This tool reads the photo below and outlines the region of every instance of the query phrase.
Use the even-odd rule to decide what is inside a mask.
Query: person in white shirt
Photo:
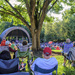
[[[38,72],[34,72],[35,64],[39,67],[43,69],[51,69],[57,65],[58,65],[58,62],[55,57],[51,57],[50,59],[51,53],[52,53],[51,48],[47,47],[45,47],[43,51],[43,58],[37,58],[33,63],[31,66],[31,70],[36,74],[34,75],[52,75],[52,73],[43,74],[43,73]]]

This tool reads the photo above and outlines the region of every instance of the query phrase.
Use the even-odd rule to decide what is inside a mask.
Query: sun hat
[[[51,55],[52,51],[51,52],[51,48],[47,47],[45,47],[43,51],[44,54],[47,55]]]

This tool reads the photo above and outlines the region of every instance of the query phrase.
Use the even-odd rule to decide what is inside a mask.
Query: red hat
[[[43,51],[44,54],[47,55],[51,55],[52,51],[51,52],[51,48],[47,47],[45,47]]]

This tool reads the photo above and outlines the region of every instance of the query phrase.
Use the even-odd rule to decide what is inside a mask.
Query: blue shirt
[[[64,53],[68,53],[70,48],[74,47],[73,46],[73,43],[65,43],[64,46]]]
[[[42,58],[37,58],[34,62],[31,67],[32,71],[34,71],[35,64],[39,66],[38,67],[42,68],[43,69],[51,69],[57,65],[58,64],[58,60],[57,62],[56,58],[53,57],[48,59]],[[34,72],[35,74],[36,75],[52,75],[52,73],[44,74],[38,72]]]

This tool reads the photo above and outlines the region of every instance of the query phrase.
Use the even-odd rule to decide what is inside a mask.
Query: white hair
[[[66,40],[66,43],[70,43],[70,39],[68,37]]]

